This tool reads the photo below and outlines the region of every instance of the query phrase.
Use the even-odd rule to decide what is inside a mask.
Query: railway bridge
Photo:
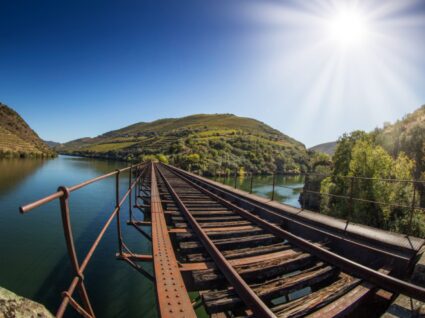
[[[292,207],[232,188],[169,165],[152,162],[146,162],[106,174],[72,187],[60,187],[58,191],[40,200],[21,207],[21,212],[26,213],[48,202],[59,199],[67,248],[74,273],[69,289],[62,294],[63,299],[56,315],[61,318],[70,306],[84,317],[96,317],[84,281],[84,272],[110,224],[116,224],[118,249],[116,257],[152,279],[155,284],[158,308],[161,317],[196,317],[194,307],[203,305],[209,315],[216,318],[233,317],[358,317],[377,316],[385,310],[397,296],[403,295],[413,300],[425,302],[425,288],[408,281],[409,277],[423,249],[425,240],[353,224],[305,210]],[[72,231],[69,203],[70,194],[89,184],[111,177],[116,177],[116,205],[83,261],[78,261]],[[127,225],[134,227],[152,242],[152,253],[146,256],[130,250],[123,240],[122,232],[124,227],[121,219],[128,213],[121,208],[127,199],[129,204]],[[123,172],[129,172],[128,188],[121,198],[118,183]],[[153,262],[153,277],[144,268],[144,262]]]

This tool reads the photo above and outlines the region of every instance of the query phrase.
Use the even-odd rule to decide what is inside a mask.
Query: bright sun
[[[330,20],[329,25],[329,30],[331,39],[336,42],[340,45],[344,47],[348,47],[359,46],[363,44],[367,39],[368,34],[369,30],[368,28],[367,21],[361,13],[354,10],[345,10],[337,13],[334,18]]]

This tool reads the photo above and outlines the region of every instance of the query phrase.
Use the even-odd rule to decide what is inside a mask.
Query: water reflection
[[[38,170],[41,166],[45,164],[49,159],[22,159],[18,158],[14,159],[12,158],[10,159],[0,159],[0,195],[8,192],[13,190],[16,186],[22,182],[28,177]]]
[[[60,292],[68,288],[71,278],[71,270],[66,252],[58,204],[56,200],[23,216],[18,213],[18,206],[40,198],[55,191],[59,185],[71,186],[93,177],[127,166],[128,163],[75,157],[60,156],[59,158],[48,160],[14,159],[2,162],[0,168],[0,182],[2,186],[0,193],[0,244],[4,257],[0,257],[0,285],[22,295],[43,303],[54,313],[61,301]],[[117,248],[116,225],[112,222],[85,273],[89,295],[96,313],[100,317],[157,317],[154,288],[152,283],[126,264],[114,258]],[[80,262],[113,209],[115,202],[114,190],[115,178],[109,178],[72,193],[70,198],[72,223]],[[128,216],[128,206],[124,204],[122,212],[123,235],[128,246],[138,253],[149,254],[152,244],[133,229],[125,226]],[[128,174],[123,173],[120,182],[120,189],[123,194],[128,184]],[[74,317],[71,307],[67,312],[67,316]],[[146,270],[152,271],[151,265],[146,264]]]
[[[274,200],[299,208],[300,204],[298,200],[304,184],[304,176],[289,176],[277,175],[275,181],[275,187]],[[263,196],[268,198],[272,198],[273,188],[272,186],[273,182],[273,176],[269,175],[265,175],[261,176],[252,176],[252,193]],[[237,188],[249,192],[251,188],[251,176],[237,176],[236,179],[233,177],[215,177],[214,180],[234,187],[236,185]]]

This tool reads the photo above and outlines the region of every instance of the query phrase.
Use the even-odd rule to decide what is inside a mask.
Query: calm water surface
[[[60,302],[60,292],[68,288],[71,278],[71,273],[62,231],[58,201],[38,208],[25,215],[19,215],[18,206],[42,197],[55,191],[59,185],[69,186],[116,169],[124,167],[125,163],[61,156],[51,160],[36,160],[22,159],[0,160],[0,245],[2,249],[0,260],[0,285],[17,293],[45,304],[54,313]],[[117,245],[115,223],[111,225],[85,273],[88,292],[96,313],[98,317],[157,317],[153,284],[147,279],[123,262],[115,260]],[[114,178],[109,178],[71,194],[71,216],[80,262],[114,207]],[[151,246],[148,241],[133,229],[123,225],[125,242],[137,253],[149,253]],[[128,184],[128,174],[121,177],[121,188],[125,193],[125,188]],[[123,212],[121,224],[125,224],[129,214]],[[150,264],[143,266],[151,273],[152,268]],[[128,206],[124,206],[123,211],[128,212]],[[70,306],[67,313],[72,313]]]
[[[274,200],[299,208],[300,206],[298,199],[304,185],[304,176],[284,176],[280,175],[276,176],[275,185],[275,191]],[[265,197],[270,198],[272,197],[272,192],[273,176],[253,176],[253,182],[252,193]],[[236,188],[250,192],[251,177],[252,176],[236,177]],[[214,180],[231,186],[235,186],[235,177],[215,177]]]
[[[25,215],[18,214],[19,205],[38,199],[55,191],[59,185],[71,186],[87,179],[124,167],[126,163],[83,158],[61,156],[51,160],[38,160],[20,159],[0,160],[0,245],[2,249],[0,260],[0,285],[24,296],[42,303],[54,313],[60,302],[60,292],[67,289],[71,280],[71,271],[63,235],[58,201],[55,201],[36,209]],[[114,259],[117,249],[116,224],[112,223],[92,259],[85,273],[88,292],[97,317],[157,317],[154,285],[148,280],[125,263]],[[72,193],[70,198],[72,223],[80,262],[114,207],[114,178],[109,178]],[[304,180],[298,177],[285,177],[279,176],[277,180],[275,199],[298,207],[298,196]],[[126,226],[128,206],[124,206],[121,221],[125,243],[136,253],[150,253],[151,243],[132,228]],[[272,176],[256,176],[254,180],[253,193],[271,197]],[[249,190],[251,177],[237,178],[237,188]],[[122,194],[128,185],[128,175],[122,174],[121,183]],[[234,178],[216,178],[221,182],[234,185]],[[152,267],[149,263],[142,266],[152,274]],[[197,312],[200,317],[205,316],[201,307]],[[69,307],[67,314],[72,317],[73,310]],[[280,185],[288,186],[292,189],[280,187]]]

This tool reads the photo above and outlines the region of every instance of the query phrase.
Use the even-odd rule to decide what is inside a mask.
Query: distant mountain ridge
[[[51,148],[52,148],[52,149],[61,145],[61,143],[53,141],[43,140],[43,142]]]
[[[164,155],[161,157],[178,166],[208,174],[222,174],[237,169],[245,171],[272,172],[277,169],[288,171],[305,171],[308,164],[308,154],[303,144],[273,128],[255,119],[240,117],[230,114],[198,114],[180,118],[169,118],[161,119],[151,122],[141,122],[123,128],[108,132],[94,138],[82,138],[63,144],[56,148],[60,153],[86,156],[132,160],[137,160],[152,156]]]
[[[50,157],[55,156],[55,152],[46,145],[39,137],[22,118],[18,113],[6,105],[1,103],[0,104],[0,157]]]
[[[337,141],[332,141],[334,142],[329,142],[320,144],[309,148],[309,150],[317,152],[319,152],[327,154],[331,156],[334,154],[337,145]]]

